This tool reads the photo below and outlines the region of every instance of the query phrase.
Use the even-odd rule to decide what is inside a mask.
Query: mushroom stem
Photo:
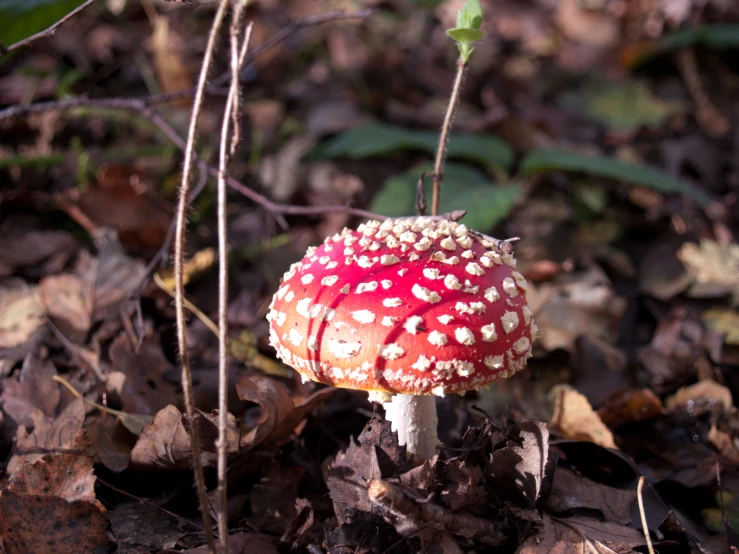
[[[435,396],[429,395],[412,395],[396,394],[390,401],[383,404],[387,420],[391,422],[392,430],[397,432],[400,446],[406,445],[407,451],[420,460],[430,460],[435,455],[438,442],[437,428],[438,422]]]

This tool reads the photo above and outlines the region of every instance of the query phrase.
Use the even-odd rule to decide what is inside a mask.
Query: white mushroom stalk
[[[470,232],[464,225],[448,220],[419,217],[366,223],[326,239],[321,246],[309,249],[305,257],[289,269],[269,308],[270,340],[280,358],[301,373],[304,379],[372,393],[371,399],[385,403],[388,418],[411,454],[420,459],[430,459],[437,449],[435,397],[451,393],[464,393],[508,376],[525,367],[536,331],[526,299],[526,280],[515,268],[515,260],[504,246]]]
[[[427,395],[420,396],[416,395],[397,394],[388,402],[383,403],[386,418],[391,424],[392,430],[397,432],[399,444],[406,446],[408,452],[419,460],[423,461],[432,459],[436,453],[439,441],[437,432],[438,422],[436,403],[436,397]]]

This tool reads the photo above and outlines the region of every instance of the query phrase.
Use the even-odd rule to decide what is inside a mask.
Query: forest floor
[[[260,1],[248,6],[245,19],[255,25],[242,77],[242,142],[231,164],[228,202],[230,371],[228,505],[231,553],[609,553],[648,552],[643,516],[656,553],[736,554],[739,544],[739,419],[733,399],[739,392],[739,7],[725,0],[640,1],[484,0],[486,38],[476,46],[450,142],[440,211],[467,210],[465,225],[500,238],[521,237],[513,246],[541,335],[527,369],[484,390],[438,399],[441,454],[420,466],[408,457],[366,394],[308,383],[275,359],[264,314],[285,270],[325,237],[361,221],[350,207],[390,216],[414,214],[416,180],[430,165],[454,76],[456,48],[443,30],[453,26],[458,0]],[[215,8],[214,3],[110,0],[87,7],[50,36],[0,58],[0,539],[5,553],[207,552],[191,467],[191,438],[183,413],[168,237],[176,207],[192,94],[164,101],[160,95],[194,88]],[[187,243],[187,298],[199,312],[188,311],[188,333],[205,476],[215,506],[218,340],[212,329],[218,302],[215,181],[196,162]],[[213,63],[195,148],[205,162],[215,168],[229,66],[227,25]],[[376,478],[400,489],[415,507],[439,508],[432,520],[394,516],[370,502],[366,487]],[[24,37],[33,17],[53,8],[34,0],[18,11],[0,2],[0,37],[6,46]]]

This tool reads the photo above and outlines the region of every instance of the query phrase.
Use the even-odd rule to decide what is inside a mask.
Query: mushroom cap
[[[320,247],[311,247],[304,258],[290,267],[269,308],[270,341],[282,361],[299,371],[304,378],[340,387],[379,392],[422,395],[466,392],[511,375],[525,366],[537,331],[526,298],[526,280],[515,269],[515,258],[495,242],[469,231],[464,225],[446,220],[421,217],[369,222],[326,239]]]

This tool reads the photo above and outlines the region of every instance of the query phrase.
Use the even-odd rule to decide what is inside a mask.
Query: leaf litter
[[[440,455],[420,465],[411,460],[367,397],[305,383],[275,362],[262,316],[281,275],[305,248],[355,222],[347,213],[289,217],[290,230],[277,230],[271,217],[234,193],[229,195],[231,390],[228,419],[230,551],[254,553],[577,552],[646,552],[636,499],[639,475],[648,478],[643,497],[648,530],[658,552],[727,552],[739,511],[736,316],[736,144],[714,139],[692,115],[708,102],[732,110],[737,9],[719,2],[640,3],[504,2],[484,9],[486,38],[478,46],[451,141],[441,209],[468,209],[466,224],[497,236],[522,236],[515,249],[542,335],[528,370],[485,391],[440,400]],[[145,268],[164,240],[173,210],[181,161],[143,119],[83,108],[78,113],[0,121],[0,178],[9,185],[0,195],[0,447],[4,461],[0,490],[0,535],[4,552],[205,552],[192,484],[190,423],[184,417],[170,298],[155,286]],[[302,30],[257,59],[244,73],[247,130],[231,174],[271,197],[307,206],[351,204],[390,215],[411,215],[415,209],[415,185],[435,148],[452,74],[444,28],[453,25],[457,2],[389,2],[361,26],[339,22]],[[118,26],[91,9],[63,25],[45,48],[28,49],[9,60],[0,76],[0,104],[56,98],[115,96],[189,88],[202,45],[208,21],[179,3],[153,3],[156,14],[117,8]],[[216,314],[214,196],[208,186],[191,207],[187,300],[212,322]],[[190,318],[202,460],[212,486],[216,456],[215,343],[205,323]],[[257,45],[301,17],[344,7],[309,1],[281,8],[268,2],[252,10]],[[197,150],[207,159],[220,122],[217,96],[208,97]],[[669,62],[673,51],[703,45],[696,76]],[[162,116],[181,133],[188,98],[162,108]],[[372,500],[367,491],[374,482],[399,502],[388,507]],[[171,290],[167,257],[156,273]],[[215,64],[226,68],[225,50]]]

